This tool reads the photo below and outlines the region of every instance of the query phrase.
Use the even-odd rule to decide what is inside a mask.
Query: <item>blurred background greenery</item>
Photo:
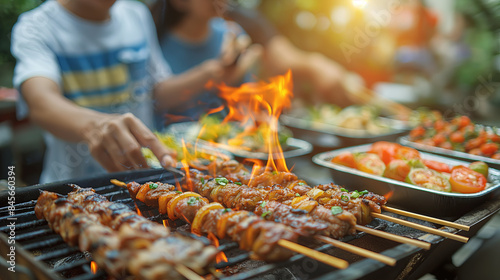
[[[0,18],[2,19],[0,22],[0,35],[2,39],[0,42],[0,86],[11,87],[12,85],[12,71],[14,66],[15,60],[10,53],[10,35],[12,27],[20,14],[37,6],[43,1],[39,0],[0,0]]]

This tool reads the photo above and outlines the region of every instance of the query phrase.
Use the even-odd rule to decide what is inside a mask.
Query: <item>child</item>
[[[22,98],[18,105],[19,118],[29,116],[31,120],[45,129],[46,150],[41,183],[93,175],[105,172],[148,167],[141,153],[141,147],[149,147],[158,159],[166,165],[174,164],[174,153],[165,148],[148,128],[152,121],[152,92],[156,96],[167,95],[169,69],[160,52],[151,15],[144,5],[134,1],[96,0],[46,1],[38,7],[21,15],[13,28],[11,50],[17,61],[14,76],[14,85],[20,91]]]
[[[171,105],[167,110],[158,110],[156,117],[156,128],[160,130],[164,127],[165,119],[165,113],[179,117],[184,120],[196,120],[210,109],[220,106],[222,102],[217,96],[216,92],[204,90],[204,85],[211,80],[217,83],[223,82],[234,85],[240,83],[260,54],[260,46],[254,45],[246,49],[249,42],[242,38],[248,38],[237,24],[225,20],[220,17],[225,10],[226,2],[218,0],[159,0],[151,8],[163,54],[179,82],[178,95],[176,99],[164,104]]]

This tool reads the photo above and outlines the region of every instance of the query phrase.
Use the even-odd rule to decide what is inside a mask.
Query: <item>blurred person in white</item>
[[[171,94],[171,72],[160,51],[152,18],[146,6],[136,1],[96,0],[55,0],[45,2],[38,7],[21,15],[13,28],[11,50],[17,61],[13,81],[22,98],[18,105],[18,118],[27,117],[46,130],[45,137],[47,148],[40,182],[43,183],[110,172],[148,167],[140,148],[149,147],[164,166],[175,165],[175,153],[164,147],[148,127],[152,126],[153,110],[153,99],[161,95]]]

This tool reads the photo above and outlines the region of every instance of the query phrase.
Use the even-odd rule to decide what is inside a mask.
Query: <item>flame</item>
[[[91,261],[90,266],[90,267],[92,274],[96,274],[98,269],[98,265],[93,261]]]
[[[259,131],[262,135],[268,156],[268,160],[266,166],[275,171],[280,171],[289,172],[283,155],[283,151],[279,142],[278,133],[278,119],[284,109],[290,107],[293,95],[291,77],[291,70],[284,75],[277,76],[270,79],[269,83],[262,81],[251,83],[246,83],[237,88],[229,87],[224,84],[217,86],[220,91],[219,96],[226,100],[228,108],[228,114],[222,122],[237,121],[244,128],[244,132],[236,137],[228,141],[229,145],[239,146],[243,143],[242,138],[247,135],[251,135]]]
[[[169,228],[169,221],[166,219],[164,219],[163,222],[163,224],[165,228]]]
[[[185,221],[189,224],[191,224],[191,221],[183,214],[180,215],[183,217],[184,221]]]
[[[221,111],[224,109],[224,106],[222,105],[216,108],[210,109],[207,113],[207,115],[213,114]]]
[[[137,204],[134,202],[135,207],[136,209],[136,213],[137,211],[138,215],[143,216],[143,215],[140,210]]]
[[[384,198],[385,197],[387,201],[391,198],[394,192],[393,190],[389,191],[388,193],[384,194]]]
[[[228,262],[228,260],[224,252],[220,251],[216,256],[216,261],[217,263],[224,262]],[[217,247],[218,249],[219,245],[219,241],[215,235],[211,232],[209,232],[207,236],[208,239],[212,241],[216,248]]]
[[[188,190],[193,191],[194,189],[193,183],[190,177],[189,166],[189,165],[186,160],[182,160],[181,163],[182,167],[181,169],[185,171],[185,177],[186,175],[185,182],[186,182],[185,186]],[[183,191],[182,190],[179,184],[179,191]]]
[[[250,179],[247,184],[247,185],[251,186],[254,178],[256,176],[262,172],[262,168],[264,165],[262,161],[257,159],[245,159],[246,162],[253,162],[252,170],[251,172]]]

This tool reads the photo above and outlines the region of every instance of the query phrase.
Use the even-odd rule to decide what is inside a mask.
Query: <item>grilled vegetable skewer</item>
[[[320,222],[316,222],[308,215],[304,215],[303,211],[296,211],[287,205],[281,204],[277,208],[289,207],[282,212],[288,212],[281,216],[271,217],[265,217],[272,221],[275,220],[286,224],[290,223],[301,234],[308,236],[313,235],[311,226],[304,226],[305,223],[313,223],[315,227],[322,226],[318,229],[326,229],[327,225]],[[225,209],[226,214],[223,214],[217,222],[206,218],[198,219],[198,217],[204,217],[203,213],[196,216],[192,224],[192,230],[197,233],[203,233],[202,227],[210,229],[204,233],[216,231],[216,235],[221,238],[225,237],[225,228],[228,220],[241,215],[245,215],[246,211],[229,211]],[[345,243],[327,238],[323,236],[320,241],[332,244],[347,251],[375,259],[390,265],[395,265],[395,260],[391,258]],[[129,189],[132,197],[137,198],[137,194],[141,192],[145,194],[141,196],[142,201],[151,206],[159,204],[151,198],[147,199],[149,191],[152,196],[156,196],[157,192],[153,190],[149,187],[150,184],[163,185],[160,183],[148,183],[141,185],[135,182],[131,182],[127,184],[116,180],[111,180],[113,184]],[[203,207],[215,207],[215,209],[223,209],[219,203],[212,203]],[[271,200],[270,204],[280,204]],[[162,186],[162,190],[169,187]],[[205,212],[203,208],[198,211]],[[206,221],[201,224],[202,219]],[[321,237],[319,234],[314,237]],[[162,214],[169,213],[167,208],[167,212]]]
[[[175,186],[158,182],[149,182],[142,185],[134,182],[126,184],[112,179],[113,183],[128,189],[130,194],[134,198],[142,201],[150,206],[158,206],[160,214],[167,214],[170,219],[182,219],[191,224],[192,231],[199,234],[204,233],[211,233],[220,238],[228,237],[239,244],[241,249],[251,251],[251,257],[267,261],[278,261],[288,259],[297,246],[287,246],[291,243],[285,241],[297,242],[299,235],[298,231],[286,225],[265,220],[251,212],[243,210],[234,211],[228,208],[224,208],[219,202],[210,203],[198,193],[176,191]],[[319,252],[309,253],[312,249],[301,247],[300,253],[314,257],[321,254],[321,261],[332,263],[337,263],[336,267],[343,268],[347,267],[347,262]]]
[[[291,205],[295,208],[303,208],[314,207],[315,202],[310,202],[311,199],[328,208],[332,207],[332,211],[338,212],[346,210],[356,215],[357,223],[361,225],[367,224],[375,217],[421,230],[462,242],[466,243],[468,238],[450,233],[423,226],[403,220],[381,214],[381,208],[385,207],[386,201],[385,197],[367,191],[359,192],[356,191],[350,192],[336,185],[332,184],[321,185],[311,188],[308,186],[294,174],[289,172],[279,172],[271,171],[265,168],[261,168],[257,171],[252,171],[253,174],[259,174],[253,178],[243,165],[234,161],[229,161],[225,162],[213,162],[212,166],[209,170],[213,172],[219,172],[230,177],[239,179],[258,189],[274,184],[282,186],[279,191],[284,192],[289,194],[281,195],[282,203],[284,197],[290,198],[293,193],[299,197],[293,199]],[[190,181],[188,184],[196,188],[200,186],[201,177],[198,172],[190,171],[191,175],[189,177]],[[360,230],[361,226],[356,226],[356,229]],[[464,228],[459,225],[456,228]],[[309,198],[303,196],[305,193]],[[441,220],[436,222],[443,223]],[[445,223],[447,226],[451,223]]]

